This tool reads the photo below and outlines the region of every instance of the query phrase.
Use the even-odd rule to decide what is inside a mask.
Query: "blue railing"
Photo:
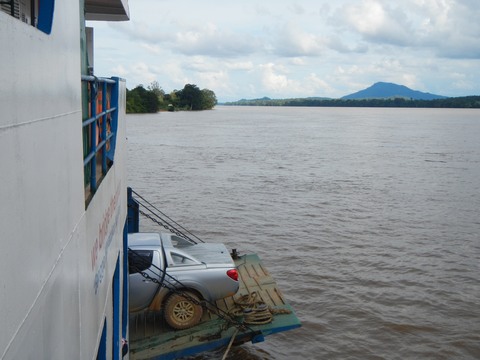
[[[95,192],[100,182],[106,174],[113,163],[115,151],[115,143],[118,124],[118,112],[119,82],[119,78],[98,78],[94,76],[82,75],[83,90],[88,99],[88,104],[84,103],[83,130],[84,164],[86,198],[88,202]]]

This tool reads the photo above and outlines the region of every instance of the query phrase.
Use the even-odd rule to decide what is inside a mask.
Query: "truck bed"
[[[201,243],[193,245],[186,247],[182,247],[182,250],[196,258],[198,260],[208,265],[214,265],[212,264],[221,265],[225,265],[225,267],[231,266],[233,265],[233,261],[225,245],[217,243]]]
[[[220,243],[199,243],[193,244],[186,240],[178,236],[171,234],[162,233],[161,236],[163,246],[165,250],[178,249],[194,257],[195,259],[208,265],[223,265],[226,267],[234,267],[233,261],[225,245]]]

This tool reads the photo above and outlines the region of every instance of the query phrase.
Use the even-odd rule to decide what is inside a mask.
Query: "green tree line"
[[[168,94],[159,86],[158,82],[154,81],[145,89],[143,85],[139,85],[131,90],[127,89],[126,100],[126,113],[155,113],[162,110],[170,111],[183,110],[211,110],[217,103],[217,99],[215,94],[212,90],[206,89],[200,89],[197,85],[191,84],[186,84],[182,90],[174,90]]]
[[[468,96],[464,97],[455,97],[442,99],[426,100],[419,100],[403,98],[373,99],[335,99],[313,98],[279,99],[272,99],[266,98],[250,100],[241,100],[234,102],[225,103],[224,105],[251,106],[276,106],[331,107],[397,107],[420,108],[480,108],[480,96]]]

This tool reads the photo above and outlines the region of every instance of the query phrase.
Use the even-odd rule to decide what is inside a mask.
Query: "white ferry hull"
[[[0,73],[0,165],[0,228],[2,232],[0,239],[0,359],[96,359],[101,347],[106,347],[105,358],[112,358],[121,351],[121,340],[126,322],[122,317],[124,263],[123,252],[126,215],[125,134],[125,81],[119,81],[118,125],[115,160],[86,208],[85,199],[83,141],[82,137],[81,36],[81,2],[75,0],[56,1],[51,31],[47,34],[0,10],[0,42],[2,50]],[[108,329],[103,339],[103,329]]]

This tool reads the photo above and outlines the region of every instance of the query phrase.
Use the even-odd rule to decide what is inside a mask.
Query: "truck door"
[[[160,281],[161,277],[161,269],[163,269],[163,262],[158,251],[152,250],[147,250],[133,249],[128,251],[129,269],[129,309],[131,312],[141,310],[149,306],[159,288],[159,284],[154,281],[153,279]],[[146,273],[148,277],[143,276],[142,272]]]

